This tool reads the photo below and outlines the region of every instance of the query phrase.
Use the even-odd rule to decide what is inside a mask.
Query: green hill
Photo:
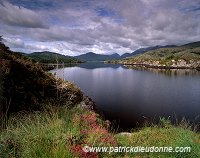
[[[193,48],[200,47],[200,41],[195,42],[191,43],[189,43],[181,46],[184,47]]]
[[[84,61],[103,61],[107,60],[120,59],[120,55],[116,53],[111,55],[106,55],[98,54],[91,52],[77,56],[74,56],[74,58]]]
[[[123,64],[142,65],[149,67],[153,67],[174,68],[196,68],[200,67],[200,42],[196,42],[187,44],[177,47],[161,48],[154,50],[152,50],[140,55],[136,55],[119,61],[118,62]]]
[[[135,55],[142,54],[149,51],[154,50],[161,48],[176,47],[178,46],[174,45],[169,45],[163,46],[157,45],[157,46],[142,48],[140,48],[131,53],[126,53],[121,56],[121,58],[123,58],[130,57]]]
[[[57,63],[57,59],[59,63],[76,63],[81,62],[81,61],[75,58],[68,56],[63,55],[56,53],[45,51],[43,52],[36,52],[29,54],[25,55],[36,61],[40,63]]]

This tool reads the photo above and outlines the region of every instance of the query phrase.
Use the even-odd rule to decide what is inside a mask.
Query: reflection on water
[[[89,96],[96,102],[98,107],[105,115],[106,119],[119,120],[122,125],[134,126],[142,123],[146,120],[158,120],[160,116],[168,118],[170,116],[172,119],[175,115],[178,120],[184,117],[189,120],[196,123],[200,122],[200,118],[198,117],[200,114],[200,75],[198,71],[180,70],[163,70],[151,69],[147,70],[141,69],[129,69],[126,67],[119,65],[96,63],[86,63],[77,65],[74,67],[67,67],[64,69],[65,73],[65,79],[75,83],[83,90],[85,94]],[[59,70],[60,76],[62,76],[62,70]]]
[[[172,77],[175,76],[189,76],[200,75],[200,71],[199,71],[195,69],[162,69],[148,68],[140,66],[128,65],[124,65],[124,67],[128,67],[126,68],[142,71],[150,71],[154,73],[160,74],[161,73]]]
[[[91,62],[87,62],[87,63],[78,64],[77,66],[81,68],[90,69],[103,68],[110,67],[115,69],[120,67],[122,65],[116,64],[104,64],[104,62],[99,62],[95,63]]]

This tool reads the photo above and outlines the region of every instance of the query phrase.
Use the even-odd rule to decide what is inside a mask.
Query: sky
[[[89,52],[94,52],[100,54],[111,54],[116,53],[121,54],[126,53],[130,53],[139,48],[160,45],[179,45],[200,40],[200,0],[33,0],[0,0],[0,35],[3,35],[3,42],[12,50],[27,53],[42,51],[49,51],[67,55],[74,56]]]

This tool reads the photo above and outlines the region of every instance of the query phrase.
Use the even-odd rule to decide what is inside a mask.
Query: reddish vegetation
[[[71,149],[74,154],[75,155],[79,157],[86,158],[97,158],[99,157],[99,153],[93,152],[85,152],[83,151],[83,147],[86,145],[90,147],[94,146],[95,147],[99,147],[116,146],[117,144],[113,136],[100,124],[96,114],[94,113],[90,113],[86,114],[82,114],[82,115],[78,117],[77,114],[74,118],[74,123],[76,123],[80,124],[81,128],[80,134],[80,138],[81,140],[76,143],[73,144]]]

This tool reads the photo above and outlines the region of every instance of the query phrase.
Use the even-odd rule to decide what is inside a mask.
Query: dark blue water
[[[147,70],[139,69],[129,69],[126,67],[120,65],[116,65],[99,63],[86,63],[71,67],[67,67],[64,69],[65,73],[65,79],[74,83],[80,87],[82,91],[96,102],[98,109],[102,111],[107,119],[120,121],[121,124],[134,127],[135,125],[140,124],[146,120],[151,120],[156,121],[161,117],[181,119],[184,117],[194,123],[200,123],[200,72],[193,70],[161,70],[151,69]],[[60,75],[62,74],[62,70],[60,69]]]

